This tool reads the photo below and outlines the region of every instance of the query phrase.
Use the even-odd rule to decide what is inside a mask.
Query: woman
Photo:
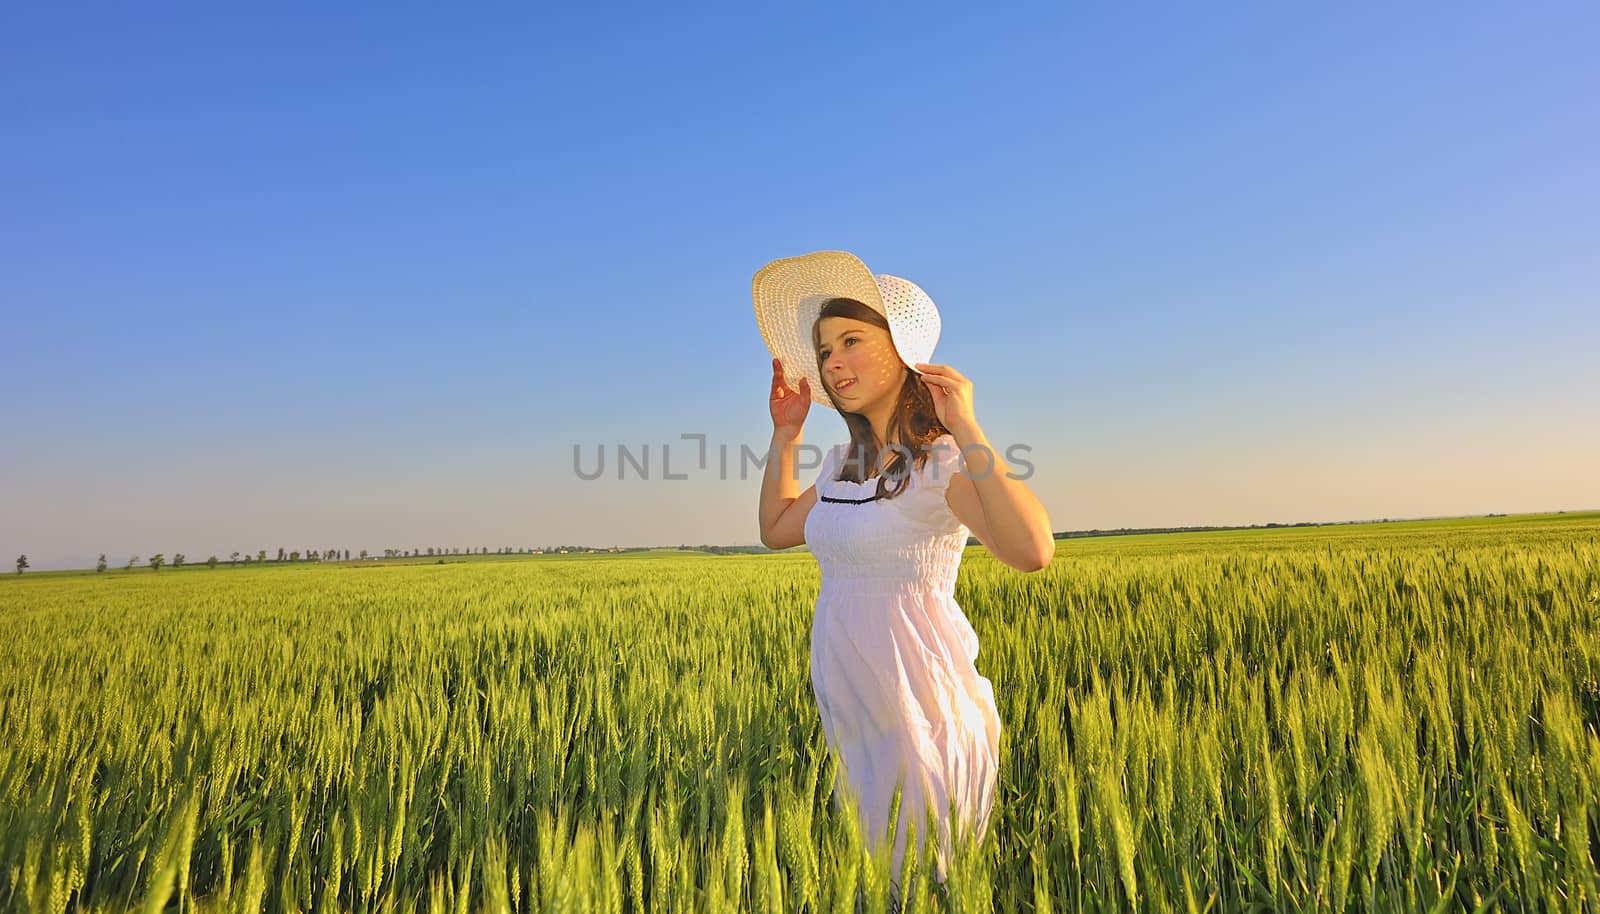
[[[965,832],[983,836],[993,803],[1000,726],[991,683],[976,671],[977,636],[953,596],[958,567],[970,532],[1000,561],[1022,571],[1038,571],[1050,563],[1055,544],[1045,510],[1022,482],[1008,477],[974,416],[972,383],[949,365],[927,364],[941,327],[936,307],[923,291],[908,280],[871,272],[848,252],[827,251],[773,262],[756,274],[753,291],[759,327],[773,354],[771,464],[763,479],[759,511],[762,542],[773,550],[809,543],[823,576],[811,630],[811,677],[827,742],[838,754],[868,840],[886,836],[892,793],[901,785],[901,803],[891,860],[897,890],[910,821],[921,834],[928,810],[939,820],[938,879],[943,881],[950,842],[949,812],[953,804]],[[812,400],[839,410],[852,439],[826,453],[814,485],[799,493],[794,461]],[[785,378],[799,374],[798,389]]]

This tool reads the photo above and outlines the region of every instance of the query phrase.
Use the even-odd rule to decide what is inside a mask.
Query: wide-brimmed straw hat
[[[780,360],[786,384],[798,391],[800,377],[808,378],[813,401],[833,408],[818,370],[812,331],[823,303],[834,297],[853,298],[887,318],[892,342],[900,360],[915,372],[915,363],[929,363],[941,329],[940,315],[933,301],[918,285],[902,277],[872,273],[860,259],[845,251],[820,251],[800,256],[774,260],[755,273],[751,291],[758,328],[770,352]]]

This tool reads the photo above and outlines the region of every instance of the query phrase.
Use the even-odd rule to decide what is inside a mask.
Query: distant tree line
[[[655,547],[599,547],[584,545],[561,545],[538,547],[438,547],[385,548],[380,555],[385,559],[431,557],[454,555],[523,555],[621,553],[646,551]],[[215,555],[209,556],[203,564],[214,570],[225,561],[230,565],[313,563],[352,560],[352,550],[335,548],[294,550],[278,547],[275,558],[269,558],[269,551],[261,548],[254,553],[234,551],[224,560]],[[129,556],[124,569],[130,571],[142,563],[156,573],[165,567],[179,569],[190,563],[186,554],[178,552],[168,559],[165,553],[157,553],[144,558],[136,554]],[[722,554],[748,553],[770,551],[761,546],[679,546],[683,550],[701,551]],[[16,559],[16,573],[20,575],[31,566],[27,554],[22,554]],[[101,553],[94,568],[97,573],[107,572],[109,565],[107,554]],[[356,560],[378,559],[378,554],[364,549],[355,553]]]
[[[254,553],[233,551],[225,561],[214,554],[203,562],[209,568],[214,569],[224,562],[231,565],[306,563],[352,560],[352,550],[345,548],[309,548],[302,550],[290,550],[279,546],[275,558],[269,558],[269,551],[261,548]],[[492,549],[486,546],[474,547],[435,547],[391,548],[381,551],[384,558],[460,555],[516,555],[539,554],[556,551],[552,548],[502,546]],[[128,557],[125,569],[130,571],[142,562],[154,572],[169,566],[175,570],[189,563],[186,554],[175,552],[170,560],[161,552],[143,559],[137,554]],[[22,554],[16,559],[16,573],[20,575],[31,566],[27,554]],[[107,554],[101,553],[94,570],[103,574],[109,567]],[[356,560],[369,560],[379,556],[363,548],[353,554]],[[575,551],[588,547],[563,547]]]

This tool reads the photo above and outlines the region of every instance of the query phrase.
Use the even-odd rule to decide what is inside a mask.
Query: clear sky
[[[934,357],[973,379],[977,418],[996,445],[1024,444],[1054,529],[1430,516],[1600,507],[1600,13],[1593,4],[1127,4],[963,5],[673,4],[486,12],[423,4],[240,12],[223,5],[11,6],[0,24],[0,551],[46,569],[183,551],[190,559],[261,549],[757,543],[757,476],[718,478],[716,448],[766,447],[769,358],[751,314],[750,278],[765,261],[821,249],[851,250],[876,271],[913,278],[939,303],[945,330]],[[814,405],[805,440],[822,446],[846,439],[839,416]],[[615,477],[617,446],[651,450],[650,479]],[[607,450],[607,476],[586,482],[574,472],[573,446]],[[713,459],[699,471],[683,434],[705,434]],[[669,443],[681,481],[661,478],[660,451]]]

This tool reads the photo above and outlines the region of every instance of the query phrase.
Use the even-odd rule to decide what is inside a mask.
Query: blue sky
[[[1591,46],[1600,18],[1592,5],[1485,6],[1444,4],[1085,7],[767,6],[453,10],[415,6],[239,12],[220,7],[15,8],[0,16],[0,429],[0,551],[44,567],[161,551],[198,557],[259,548],[755,543],[758,479],[691,471],[687,480],[576,478],[572,446],[659,450],[690,432],[731,448],[766,446],[769,362],[750,311],[749,278],[765,261],[821,249],[850,249],[877,271],[913,278],[939,303],[945,328],[935,357],[973,378],[978,419],[995,444],[1025,443],[1054,529],[1422,516],[1600,507],[1600,276],[1593,252],[1600,231],[1600,69]],[[822,446],[845,438],[840,418],[814,406],[805,440]]]

